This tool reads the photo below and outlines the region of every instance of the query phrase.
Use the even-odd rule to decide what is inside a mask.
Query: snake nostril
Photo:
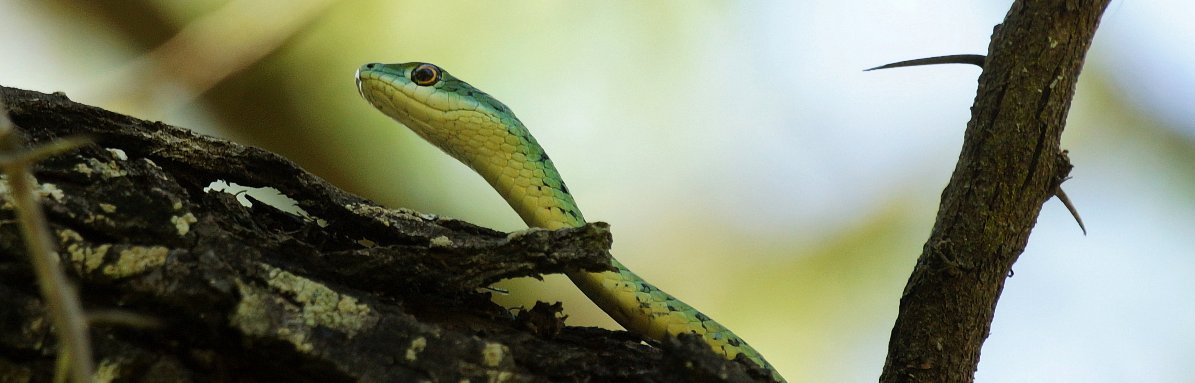
[[[368,69],[372,69],[378,64],[376,63],[369,63],[364,66]]]

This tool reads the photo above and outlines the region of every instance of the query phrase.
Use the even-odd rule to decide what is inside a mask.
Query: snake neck
[[[458,157],[481,175],[498,192],[529,226],[550,229],[557,229],[585,225],[585,219],[549,156],[518,121],[507,122],[506,135],[495,135],[488,138],[489,142],[474,146],[482,153],[463,153]],[[499,149],[492,153],[493,148]]]

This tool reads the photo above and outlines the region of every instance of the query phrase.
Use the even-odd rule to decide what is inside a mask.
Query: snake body
[[[504,104],[434,65],[424,63],[382,64],[372,63],[358,68],[356,80],[359,93],[372,105],[477,172],[501,195],[529,226],[556,229],[584,225],[585,219],[548,155],[526,128]],[[683,333],[696,333],[717,353],[730,360],[742,355],[765,369],[779,382],[784,380],[759,353],[731,331],[687,304],[651,285],[611,257],[612,266],[617,271],[597,272],[573,271],[566,274],[588,297],[626,329],[651,339],[660,340]]]

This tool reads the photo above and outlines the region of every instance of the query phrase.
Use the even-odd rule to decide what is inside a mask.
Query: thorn
[[[1063,190],[1059,187],[1055,194],[1058,198],[1065,206],[1071,214],[1078,224],[1082,231],[1085,236],[1087,233],[1085,226],[1077,210],[1069,198]]]
[[[871,68],[864,70],[866,71],[904,67],[943,64],[969,64],[978,66],[982,69],[986,60],[986,56],[973,54],[961,54],[959,55],[950,55],[916,59],[897,62]]]

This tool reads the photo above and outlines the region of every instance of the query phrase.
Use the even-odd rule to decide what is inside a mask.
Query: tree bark
[[[91,319],[98,378],[108,381],[530,381],[767,381],[767,374],[747,364],[724,360],[693,336],[648,347],[639,337],[623,332],[563,326],[559,306],[541,305],[515,315],[492,303],[484,287],[500,279],[609,267],[608,251],[612,238],[603,223],[556,231],[498,232],[464,222],[398,209],[387,209],[337,189],[275,154],[71,102],[63,96],[0,87],[0,97],[10,108],[11,118],[33,144],[82,133],[98,144],[50,158],[36,165],[39,189],[62,264],[78,285]],[[57,347],[31,272],[11,205],[0,206],[0,313],[0,381],[48,382],[53,375]],[[301,213],[292,213],[250,197],[253,206],[244,206],[231,194],[206,189],[217,179],[253,187],[269,187],[294,200]]]
[[[935,225],[903,293],[880,382],[973,382],[983,341],[987,338],[999,295],[1015,261],[1023,251],[1043,203],[1054,195],[1072,167],[1059,143],[1083,61],[1108,0],[1018,0],[1012,6],[1003,23],[995,28],[959,159],[950,181],[944,190]],[[1033,340],[1025,339],[1025,347],[1032,347]]]

